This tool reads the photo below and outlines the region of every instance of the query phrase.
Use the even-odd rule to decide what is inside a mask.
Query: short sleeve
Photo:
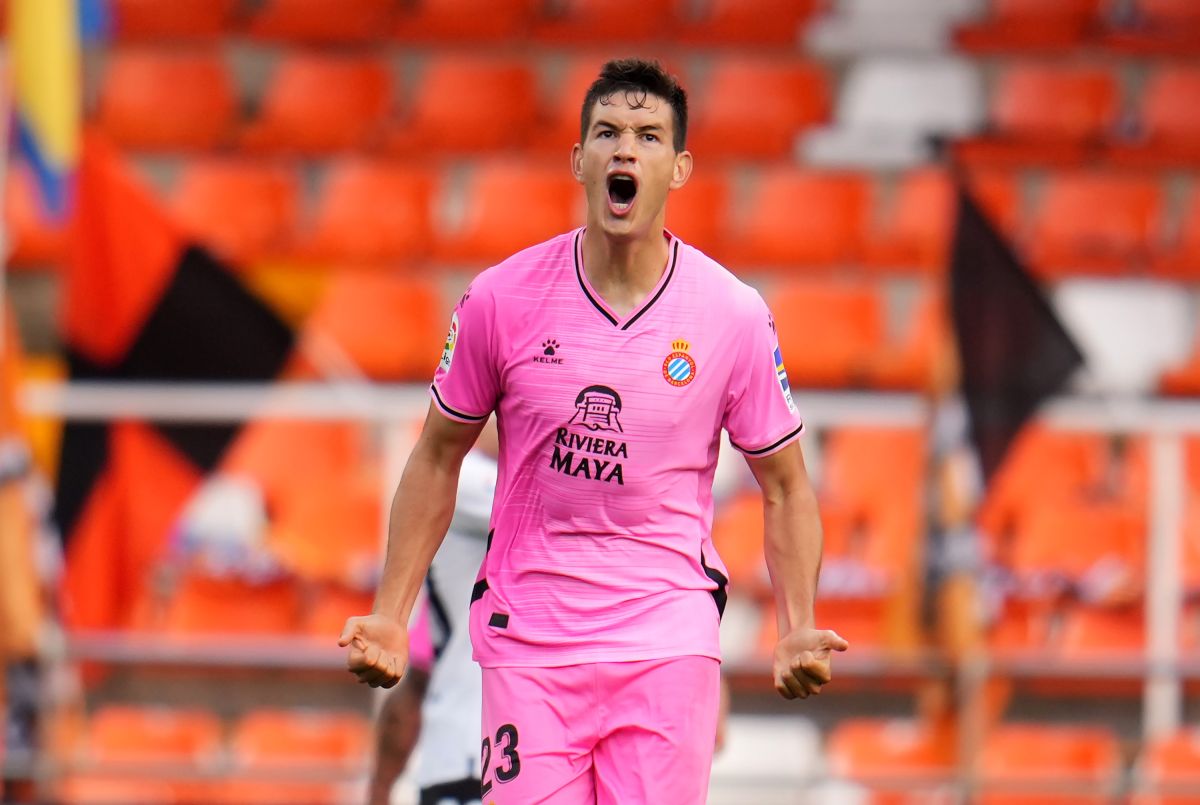
[[[798,437],[803,430],[803,423],[793,400],[773,320],[765,303],[756,294],[751,314],[744,317],[741,324],[741,346],[729,387],[724,424],[733,446],[748,456],[765,456],[777,451]]]
[[[450,419],[462,422],[479,422],[486,419],[494,409],[499,397],[499,372],[496,364],[495,335],[495,305],[491,294],[471,286],[454,308],[444,347],[431,387],[431,395],[439,410]]]

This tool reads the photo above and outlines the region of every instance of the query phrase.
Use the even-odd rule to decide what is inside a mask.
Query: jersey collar
[[[574,242],[574,264],[577,280],[586,299],[609,323],[621,330],[627,330],[647,312],[662,296],[671,280],[677,268],[680,240],[669,231],[664,230],[668,238],[669,257],[667,266],[657,285],[647,296],[646,300],[632,310],[624,320],[620,320],[591,286],[583,269],[582,243],[585,227],[576,231]]]

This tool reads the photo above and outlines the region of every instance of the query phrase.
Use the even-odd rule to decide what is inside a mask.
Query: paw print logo
[[[544,350],[543,354],[547,356],[552,356],[556,354],[556,351],[560,345],[555,339],[548,339],[542,343]]]

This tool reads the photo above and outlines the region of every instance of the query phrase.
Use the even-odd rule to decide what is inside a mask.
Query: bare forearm
[[[393,499],[390,514],[387,552],[382,576],[372,612],[407,622],[423,580],[451,521],[454,509],[460,461],[443,461],[419,443],[406,467]]]
[[[765,556],[775,595],[779,632],[781,636],[797,628],[812,628],[814,624],[813,608],[819,573],[823,538],[816,500],[809,486],[784,490],[765,496]]]

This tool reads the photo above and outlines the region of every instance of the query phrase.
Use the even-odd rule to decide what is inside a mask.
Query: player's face
[[[689,151],[675,152],[673,145],[673,112],[669,103],[654,95],[642,97],[641,93],[620,91],[595,103],[584,141],[573,148],[572,161],[574,176],[584,186],[588,205],[588,225],[612,236],[625,238],[657,236],[662,230],[667,192],[683,186],[691,172],[692,160]]]

